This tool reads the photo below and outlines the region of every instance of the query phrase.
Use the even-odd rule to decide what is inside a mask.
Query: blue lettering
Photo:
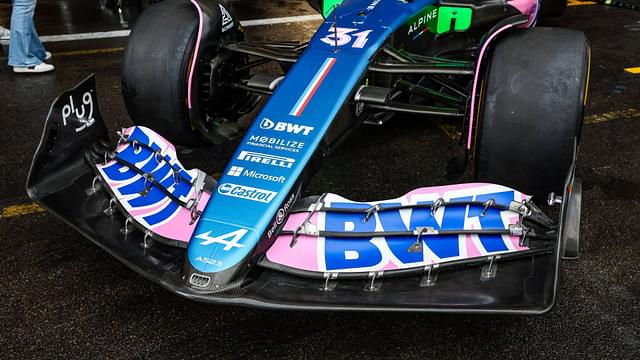
[[[115,181],[122,181],[130,179],[137,175],[134,171],[118,163],[114,163],[108,167],[102,168],[108,178]],[[146,160],[149,156],[149,152],[139,148],[137,153],[132,146],[128,146],[125,150],[117,155],[122,159],[133,164]],[[129,136],[129,140],[132,141],[137,140],[142,143],[149,144],[149,137],[139,128],[135,127],[133,131]],[[159,149],[158,145],[152,144],[151,146],[155,149]]]
[[[325,260],[327,271],[369,267],[379,264],[382,259],[382,255],[376,245],[371,242],[371,238],[367,239],[357,239],[351,240],[343,238],[333,238],[327,237],[325,240]],[[352,230],[355,232],[371,232],[375,230],[376,221],[373,216],[367,222],[363,222],[364,214],[327,213],[325,219],[327,231],[339,231]],[[333,203],[330,205],[334,207],[357,208],[369,208],[370,206],[366,204],[342,203]],[[353,227],[345,229],[346,226]]]
[[[437,230],[464,229],[466,206],[445,206],[442,223],[440,225],[431,214],[430,208],[422,208],[414,209],[411,214],[409,229],[405,226],[401,219],[399,210],[379,213],[380,220],[385,231],[414,230],[418,227],[432,227]],[[432,235],[428,236],[424,236],[422,240],[432,251],[438,258],[446,258],[459,256],[460,252],[458,239],[457,235]],[[411,263],[423,260],[421,253],[409,253],[407,250],[410,245],[416,241],[415,236],[409,237],[399,237],[388,240],[389,247],[395,256],[404,263]],[[470,201],[472,197],[453,198],[449,201]],[[418,205],[428,205],[433,203],[433,201],[417,202]]]
[[[144,173],[151,174],[157,182],[178,198],[185,198],[191,190],[191,186],[188,182],[192,181],[192,176],[178,163],[171,165],[167,162],[173,160],[166,154],[163,161],[157,162],[156,153],[144,147],[135,147],[131,145],[118,154],[118,157],[132,164],[147,162],[140,168]],[[145,183],[145,179],[140,177],[135,181],[118,189],[122,196],[140,194],[146,187],[147,192],[145,196],[136,196],[126,201],[132,208],[146,207],[160,202],[166,199],[166,194],[160,189],[150,183]],[[102,169],[108,179],[118,181],[125,181],[139,176],[139,174],[126,166],[116,163]],[[167,219],[178,210],[180,204],[170,201],[162,208],[143,218],[151,225],[155,225]],[[144,131],[136,127],[128,137],[131,142],[136,140],[141,143],[150,144],[150,139]],[[184,180],[176,183],[173,174],[173,169],[177,169]],[[157,144],[151,142],[150,147],[155,151],[161,150]]]
[[[415,236],[401,236],[396,237],[390,237],[386,238],[387,243],[391,251],[402,263],[407,264],[421,262],[424,260],[422,252],[409,252],[408,249],[416,240]],[[404,231],[409,230],[402,220],[399,209],[392,211],[385,211],[378,213],[382,227],[386,231]],[[400,203],[384,203],[384,206],[394,206],[401,205]],[[374,220],[373,216],[370,220]]]
[[[412,230],[418,227],[432,227],[437,230],[442,230],[463,229],[466,216],[466,206],[445,206],[442,223],[441,225],[437,223],[436,218],[432,216],[430,209],[417,209],[412,212],[410,224]],[[457,235],[440,235],[438,236],[425,236],[424,241],[434,254],[440,258],[446,258],[460,256],[458,237]],[[472,196],[467,197],[455,198],[450,199],[451,202],[460,201],[472,201]],[[432,200],[427,202],[418,202],[418,204],[433,204]]]
[[[420,227],[431,227],[437,230],[446,230],[463,229],[467,218],[478,217],[482,229],[504,229],[500,209],[488,208],[484,216],[480,216],[485,207],[481,206],[469,206],[467,214],[467,206],[444,206],[441,224],[432,216],[430,208],[412,209],[408,227],[402,219],[400,210],[378,212],[378,218],[384,231],[403,231],[414,230]],[[358,238],[327,238],[325,240],[325,263],[328,271],[372,267],[382,262],[382,254],[379,248],[368,239]],[[363,222],[364,214],[326,213],[325,231],[333,231],[374,232],[376,227],[376,217],[372,216],[367,222]],[[460,256],[459,235],[425,235],[422,240],[435,255],[442,259]],[[423,252],[408,252],[409,247],[416,241],[416,236],[386,237],[387,245],[395,257],[403,264],[419,263],[423,261]],[[487,252],[496,252],[509,250],[500,235],[480,235],[479,239]],[[515,191],[508,191],[475,196],[475,201],[484,202],[492,198],[497,204],[507,205],[514,200]],[[358,208],[367,209],[372,205],[349,203],[332,203],[332,207]],[[452,198],[450,202],[462,202],[474,200],[472,196]],[[417,202],[418,205],[432,204],[433,201]],[[400,203],[384,203],[388,206],[400,205]]]
[[[128,201],[131,206],[136,207],[142,207],[151,205],[163,200],[165,198],[165,194],[158,188],[149,182],[145,183],[145,178],[140,178],[133,183],[124,186],[119,189],[122,195],[129,195],[139,193],[145,190],[145,185],[148,190],[147,195],[134,198]],[[163,179],[170,173],[171,169],[168,164],[165,163],[154,172],[151,173],[155,180],[159,182]],[[173,176],[169,176],[172,183],[173,181]],[[154,158],[148,162],[155,162]]]
[[[469,210],[468,217],[478,217],[482,228],[485,229],[500,229],[504,228],[504,224],[500,215],[501,211],[494,208],[489,208],[484,216],[480,216],[485,207],[471,206]],[[507,251],[508,249],[501,235],[481,235],[479,237],[480,241],[487,252]],[[515,193],[512,191],[481,195],[476,196],[476,201],[485,202],[492,198],[497,204],[508,206],[513,199],[514,201]]]

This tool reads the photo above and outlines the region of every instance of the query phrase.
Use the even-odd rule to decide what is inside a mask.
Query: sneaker
[[[13,71],[16,73],[43,73],[52,71],[56,68],[53,65],[42,62],[41,64],[24,67],[13,67]]]
[[[44,61],[48,61],[49,60],[52,58],[52,53],[48,51],[45,51],[45,57]]]

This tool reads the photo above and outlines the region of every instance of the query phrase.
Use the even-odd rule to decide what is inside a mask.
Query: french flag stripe
[[[299,98],[289,114],[293,116],[299,117],[303,112],[318,89],[335,63],[337,58],[327,58],[319,70],[314,76],[313,80],[311,82],[307,87],[300,98]]]

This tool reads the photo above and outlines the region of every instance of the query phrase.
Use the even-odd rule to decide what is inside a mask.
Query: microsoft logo
[[[233,166],[232,166],[228,172],[227,175],[237,177],[241,176],[242,173],[244,169],[243,167]]]

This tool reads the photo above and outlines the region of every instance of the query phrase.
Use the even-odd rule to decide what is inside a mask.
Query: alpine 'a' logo
[[[245,236],[248,231],[247,229],[239,229],[229,233],[214,237],[210,237],[211,231],[206,232],[195,237],[204,241],[199,244],[206,246],[215,243],[225,245],[223,250],[228,251],[234,248],[241,248],[245,246],[238,242]]]

